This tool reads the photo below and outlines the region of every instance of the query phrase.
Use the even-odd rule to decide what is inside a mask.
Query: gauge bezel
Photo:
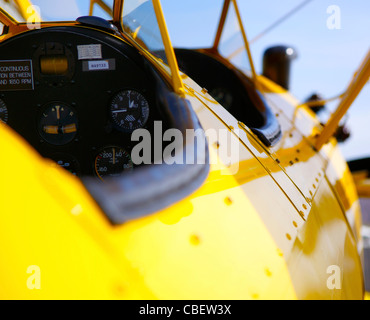
[[[97,149],[99,150],[95,153],[95,157],[93,163],[93,169],[95,176],[101,180],[102,181],[104,181],[104,177],[103,177],[98,173],[97,168],[97,159],[98,157],[104,150],[113,148],[117,148],[123,150],[128,156],[130,160],[131,166],[132,167],[128,170],[123,170],[122,173],[126,171],[130,172],[131,171],[134,169],[134,164],[132,160],[131,155],[127,150],[127,149],[121,146],[117,145],[108,145]],[[110,177],[114,177],[112,176],[107,176]],[[121,175],[120,173],[119,177]]]
[[[151,110],[150,103],[148,97],[144,94],[142,90],[136,88],[126,87],[114,93],[113,97],[110,100],[108,111],[109,111],[109,117],[111,121],[114,128],[119,131],[125,133],[131,133],[136,130],[138,129],[145,128],[147,124],[150,117],[150,108]],[[148,111],[142,125],[137,127],[131,128],[133,129],[126,128],[119,124],[113,116],[113,112],[112,108],[114,101],[120,94],[128,92],[128,91],[132,91],[142,96],[142,97],[145,101],[147,105]]]
[[[37,121],[37,128],[39,135],[43,141],[44,141],[54,146],[64,146],[69,144],[76,140],[79,130],[79,118],[76,109],[71,105],[73,104],[63,101],[52,101],[43,105],[40,109],[40,110]],[[59,104],[69,108],[74,114],[75,119],[76,117],[76,131],[67,142],[62,143],[58,143],[52,142],[43,135],[45,134],[43,130],[42,129],[41,122],[43,118],[46,111],[57,104]]]
[[[53,153],[49,158],[57,165],[65,170],[78,177],[81,176],[81,166],[79,162],[75,156],[71,154],[62,152],[56,152],[58,153]],[[61,160],[65,162],[65,158],[70,158],[70,162],[72,163],[74,170],[71,171],[64,167],[57,162]],[[64,160],[62,159],[63,157],[64,159]],[[60,160],[55,160],[58,159]]]

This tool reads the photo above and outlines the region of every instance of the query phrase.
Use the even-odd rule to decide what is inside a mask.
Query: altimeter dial
[[[140,93],[134,90],[126,90],[120,92],[116,94],[112,101],[110,108],[110,112],[112,120],[116,128],[121,131],[127,132],[131,132],[138,128],[142,128],[146,123],[148,119],[149,115],[149,104],[145,97]]]

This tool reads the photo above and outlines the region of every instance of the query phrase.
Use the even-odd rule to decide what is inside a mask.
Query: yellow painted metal
[[[220,22],[219,22],[215,38],[212,49],[213,52],[217,52],[221,37],[224,26],[226,19],[231,0],[225,0],[224,3],[223,8],[221,13]]]
[[[357,96],[362,89],[364,85],[368,82],[370,75],[370,49],[365,58],[353,79],[349,85],[344,95],[337,108],[328,121],[324,129],[320,135],[316,138],[315,145],[316,149],[320,150],[323,145],[332,137],[336,130],[342,118],[346,113]]]
[[[370,179],[368,178],[363,180],[360,182],[361,181],[357,181],[356,185],[356,189],[357,191],[359,196],[362,197],[370,198]]]
[[[153,6],[156,14],[157,20],[165,48],[166,57],[171,70],[172,82],[173,88],[176,93],[183,97],[184,95],[184,90],[182,80],[179,71],[177,61],[171,42],[167,28],[162,9],[161,4],[159,0],[152,0]]]
[[[239,158],[228,159],[217,140],[209,140],[211,164],[210,176],[195,193],[164,210],[119,226],[112,226],[78,179],[40,156],[21,138],[5,125],[0,122],[0,148],[5,156],[0,157],[0,167],[4,169],[2,175],[0,210],[1,214],[0,235],[0,255],[5,263],[0,264],[0,299],[17,299],[360,299],[364,296],[362,273],[355,235],[351,233],[346,214],[358,200],[351,188],[353,182],[347,174],[344,160],[330,147],[315,153],[307,139],[314,131],[316,120],[306,105],[300,109],[285,90],[260,77],[261,88],[282,125],[284,135],[282,141],[274,148],[266,148],[251,131],[229,113],[190,79],[183,75],[184,83],[177,84],[191,104],[205,130],[227,130],[239,149]],[[319,180],[310,196],[311,179]],[[156,14],[164,21],[161,8],[157,7]],[[308,171],[313,177],[298,174]],[[116,5],[113,12],[116,17],[119,9]],[[154,7],[160,5],[159,1],[153,0]],[[299,161],[294,160],[299,149]],[[338,278],[334,277],[332,272],[339,272]],[[168,36],[167,29],[160,30]]]
[[[1,148],[13,157],[2,157],[0,163],[9,169],[2,178],[10,183],[1,185],[0,192],[6,201],[1,206],[1,212],[8,212],[2,219],[0,239],[8,245],[0,247],[1,258],[10,263],[0,265],[1,298],[32,299],[118,299],[200,299],[204,298],[219,299],[296,298],[281,250],[277,247],[253,206],[232,175],[225,176],[224,182],[232,188],[203,196],[202,190],[168,209],[151,216],[116,227],[111,226],[75,177],[43,160],[21,139],[4,126],[0,124]],[[39,268],[41,289],[33,288],[35,274],[31,272],[35,266]],[[250,246],[251,237],[260,246]],[[228,171],[221,164],[214,169]],[[275,188],[271,179],[269,185]],[[284,204],[284,197],[278,200]],[[285,198],[285,206],[290,204]],[[20,194],[23,201],[18,201]],[[256,183],[265,185],[263,181]]]
[[[29,0],[14,0],[14,1],[17,5],[21,14],[26,21],[28,21],[29,18],[32,18],[33,21],[31,22],[40,22],[41,20],[41,18],[38,13],[34,8],[31,1]]]
[[[293,248],[291,252],[289,267],[296,286],[295,288],[298,296],[302,299],[355,299],[359,300],[363,298],[364,293],[361,261],[358,254],[355,240],[343,216],[342,210],[335,197],[327,180],[325,178],[321,183],[312,205],[312,209],[306,223],[299,231]],[[316,277],[302,277],[302,274],[311,274],[314,273]],[[337,252],[343,252],[339,256]],[[348,263],[349,259],[351,262],[350,266]],[[346,290],[340,290],[346,288]]]
[[[27,30],[26,23],[22,26],[19,25],[16,20],[1,8],[0,9],[0,21],[3,25],[7,27],[8,31],[4,34],[0,35],[0,41],[5,40],[5,39],[13,36],[18,33],[23,32]]]
[[[344,93],[343,93],[339,95],[331,98],[321,100],[317,100],[313,101],[305,102],[304,103],[297,106],[297,107],[301,107],[301,106],[305,105],[309,107],[311,107],[323,105],[338,99],[342,98],[344,95]]]
[[[119,1],[115,0],[113,4],[113,23],[117,24],[116,25],[116,26],[120,26],[122,17],[123,8],[124,2],[123,0]]]
[[[113,8],[111,8],[102,0],[90,0],[89,14],[90,16],[93,15],[94,6],[97,5],[103,9],[108,15],[113,17]]]
[[[249,46],[249,44],[246,33],[241,17],[239,9],[236,0],[232,0],[232,1],[234,5],[238,21],[239,25],[240,26],[244,42],[245,48],[247,52],[250,64],[254,82],[257,87],[257,77],[251,53]]]
[[[307,238],[307,242],[304,246],[312,247],[307,251],[318,250],[317,254],[320,255],[318,248],[324,246],[324,243],[315,243],[315,239],[318,239],[318,233],[330,239],[328,245],[332,246],[325,257],[314,257],[309,254],[303,259],[299,249],[291,258],[296,260],[299,256],[303,265],[291,273],[296,275],[297,279],[292,281],[302,292],[297,296],[309,299],[316,297],[321,299],[340,298],[348,298],[352,293],[328,290],[324,279],[328,279],[329,275],[327,274],[329,266],[336,266],[344,273],[345,265],[344,260],[336,261],[339,256],[331,255],[335,250],[336,243],[343,243],[343,240],[339,241],[337,237],[346,237],[351,243],[345,256],[356,261],[356,271],[348,273],[352,275],[344,281],[350,283],[354,280],[357,284],[352,288],[356,292],[356,299],[361,299],[363,292],[362,284],[361,267],[357,250],[357,241],[359,238],[359,228],[361,225],[361,216],[356,215],[353,229],[358,230],[354,236],[349,226],[346,215],[358,204],[358,199],[357,194],[352,192],[353,182],[348,175],[348,169],[343,158],[337,154],[333,153],[330,161],[339,164],[346,169],[343,176],[341,171],[330,172],[331,176],[337,179],[335,184],[328,183],[325,177],[326,159],[311,161],[315,158],[324,156],[317,155],[315,151],[311,148],[308,140],[297,144],[296,139],[291,137],[293,143],[292,148],[284,150],[284,148],[276,152],[286,152],[286,157],[292,159],[297,155],[296,150],[299,149],[300,164],[294,161],[293,165],[289,164],[284,166],[279,169],[266,164],[266,172],[270,174],[288,196],[291,201],[296,204],[296,209],[306,222],[301,226],[309,229],[313,240],[310,244],[309,234],[303,233]],[[304,292],[309,286],[304,289],[307,284],[302,279],[298,280],[303,275],[299,273],[307,267],[316,270],[321,269],[321,280],[312,287],[313,292]],[[308,209],[307,213],[302,214],[304,202],[292,191],[290,184],[296,185],[302,192],[305,180],[310,184],[310,178],[313,181],[310,187],[313,194],[309,194]],[[224,109],[220,108],[210,99],[204,100],[208,107],[218,114],[220,120],[230,127],[235,127],[232,118],[225,113]],[[324,219],[323,215],[325,216],[330,211],[333,217],[329,221],[336,220],[337,222],[338,230],[333,233],[328,226],[330,223]],[[263,148],[253,150],[252,146],[248,146],[252,153],[259,156],[257,159],[262,160],[260,157],[261,152],[265,152],[273,156],[267,149]],[[288,176],[292,178],[291,181],[281,178],[276,170],[285,171]],[[340,181],[340,185],[345,186],[342,192],[330,191],[331,188],[335,189],[339,186],[338,181]],[[201,88],[198,88],[197,94],[194,85],[189,85],[196,96],[201,96]],[[282,132],[287,132],[288,136],[293,133],[293,137],[297,135],[294,131],[289,130],[285,127]],[[250,180],[239,179],[239,183],[245,186],[249,184]],[[252,171],[257,169],[250,163],[245,163],[246,167],[250,167]],[[274,228],[270,231],[273,235],[278,228],[276,223]],[[287,163],[283,156],[280,157],[282,164]],[[343,207],[341,201],[347,202],[348,206]],[[313,287],[321,287],[320,292],[316,291]],[[297,266],[293,263],[288,263],[288,267]],[[269,199],[274,198],[273,193],[269,193]],[[300,186],[299,175],[302,175],[302,181]],[[239,163],[240,169],[245,167],[242,163]],[[305,155],[305,146],[306,144],[308,153]],[[260,214],[263,215],[264,210],[260,210]],[[308,172],[307,178],[303,173]],[[354,214],[361,214],[359,210]],[[323,201],[323,188],[325,196]],[[211,127],[216,127],[213,123]],[[346,229],[346,234],[342,232]],[[297,169],[296,173],[293,168]],[[210,115],[206,118],[210,119]],[[299,237],[300,241],[303,239]]]
[[[250,299],[361,298],[361,287],[355,245],[345,227],[346,223],[327,186],[311,211],[303,221],[284,191],[291,187],[288,179],[282,186],[276,183],[268,170],[262,166],[258,157],[240,143],[240,169],[236,174],[226,174],[230,169],[217,152],[220,148],[211,141],[211,172],[206,182],[196,193],[165,210],[117,227],[111,226],[79,181],[75,177],[43,160],[21,139],[2,124],[0,130],[0,146],[2,151],[13,156],[0,158],[0,166],[8,168],[2,178],[9,183],[1,185],[0,192],[6,201],[2,203],[1,212],[10,212],[2,219],[0,239],[8,245],[0,247],[1,257],[13,263],[0,265],[1,298],[48,299],[221,299]],[[225,129],[224,123],[208,107],[192,95],[187,95],[205,128]],[[343,290],[333,290],[325,287],[329,276],[327,268],[337,264],[343,274]],[[26,286],[36,277],[32,267],[39,267],[41,289]],[[316,282],[307,284],[305,280],[320,272]],[[343,255],[337,255],[343,243],[347,241]],[[331,214],[322,216],[323,209]],[[344,258],[352,263],[344,264]],[[221,161],[213,161],[220,156]]]

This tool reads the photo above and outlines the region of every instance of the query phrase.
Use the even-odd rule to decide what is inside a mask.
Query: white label
[[[109,62],[106,60],[102,60],[100,61],[89,61],[88,63],[88,67],[89,71],[98,70],[109,70]]]
[[[90,59],[100,59],[102,58],[102,54],[101,45],[99,44],[93,44],[89,45],[81,45],[77,46],[78,54],[78,58],[79,60]]]

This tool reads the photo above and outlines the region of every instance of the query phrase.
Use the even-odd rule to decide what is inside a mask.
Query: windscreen
[[[101,0],[97,1],[91,0],[36,0],[21,1],[8,0],[10,1],[0,0],[1,6],[3,9],[2,2],[9,4],[4,9],[18,21],[21,22],[27,22],[27,16],[28,6],[36,6],[38,13],[43,21],[75,21],[79,16],[94,15],[106,19],[112,19],[111,12],[114,0]]]
[[[150,51],[153,55],[167,63],[165,52],[165,48],[158,23],[153,4],[151,0],[126,0],[124,3],[122,18],[122,23],[124,31],[137,43],[146,50]]]
[[[222,32],[220,42],[218,48],[219,53],[228,60],[234,65],[245,72],[246,74],[250,75],[251,67],[243,37],[242,31],[238,20],[235,6],[233,1],[231,1],[225,22]]]

